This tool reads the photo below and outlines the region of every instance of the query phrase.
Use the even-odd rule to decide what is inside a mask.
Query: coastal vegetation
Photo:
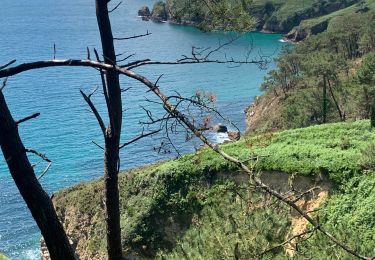
[[[239,172],[235,166],[226,162],[218,155],[207,148],[195,154],[185,156],[179,159],[160,163],[125,172],[119,176],[120,190],[123,250],[129,255],[141,257],[159,257],[165,259],[200,259],[231,258],[235,254],[241,259],[257,258],[262,253],[264,258],[285,258],[288,254],[282,246],[264,253],[269,249],[283,242],[292,231],[295,215],[287,208],[271,198],[261,194],[247,180],[246,174]],[[322,225],[327,226],[331,232],[337,232],[340,238],[363,254],[374,255],[374,244],[375,221],[371,218],[374,214],[375,199],[373,191],[375,187],[374,170],[374,144],[375,132],[370,129],[368,119],[351,123],[339,123],[322,125],[306,128],[246,137],[240,141],[222,146],[226,152],[243,160],[257,156],[258,162],[248,161],[248,165],[254,167],[266,181],[276,180],[279,189],[288,189],[288,178],[282,180],[283,174],[287,173],[295,179],[306,178],[313,184],[317,181],[321,187],[328,186],[331,198],[319,204],[318,214]],[[79,185],[57,193],[54,198],[57,211],[76,246],[79,253],[86,259],[105,255],[104,220],[101,213],[102,187],[102,180]],[[333,246],[328,240],[314,233],[311,239],[299,239],[297,256],[349,256],[343,250]]]
[[[364,13],[350,14],[334,21],[327,31],[307,39],[303,42],[295,46],[285,48],[275,60],[277,68],[269,72],[261,88],[265,94],[257,99],[253,106],[248,109],[249,132],[254,130],[258,131],[276,129],[285,129],[303,127],[316,124],[368,118],[373,117],[372,113],[375,99],[374,84],[373,76],[375,72],[374,67],[375,33],[374,29],[375,11],[371,11]],[[267,117],[260,116],[265,113],[270,113]]]
[[[285,47],[275,61],[277,67],[268,73],[261,88],[264,93],[247,111],[248,131],[239,141],[218,145],[210,143],[204,135],[211,122],[208,114],[221,115],[212,104],[216,98],[210,93],[198,92],[191,97],[183,97],[179,94],[168,96],[163,93],[158,84],[160,77],[155,84],[133,69],[148,65],[196,63],[224,63],[247,64],[236,60],[210,60],[211,54],[222,49],[202,50],[193,47],[191,55],[176,61],[154,61],[147,59],[121,64],[116,63],[114,40],[126,40],[148,36],[149,33],[122,38],[113,37],[109,14],[118,8],[108,11],[108,1],[96,0],[97,16],[103,51],[103,62],[94,48],[95,60],[91,60],[89,47],[85,60],[52,60],[29,63],[13,66],[14,60],[0,68],[0,77],[5,78],[30,70],[47,67],[66,66],[91,67],[99,71],[108,115],[107,127],[91,99],[96,90],[89,94],[81,93],[97,120],[106,146],[95,145],[104,150],[104,178],[60,191],[53,196],[53,204],[41,187],[27,156],[29,150],[25,149],[18,133],[18,125],[38,116],[38,114],[17,121],[13,120],[2,92],[6,84],[6,79],[0,91],[0,118],[4,126],[0,129],[1,145],[12,175],[40,228],[52,259],[75,259],[73,249],[80,259],[119,259],[123,257],[139,259],[224,259],[351,258],[371,259],[375,254],[375,130],[375,14],[371,0],[324,1],[270,0],[240,1],[226,0],[198,2],[170,0],[156,3],[152,11],[142,8],[154,21],[171,20],[178,23],[195,25],[203,30],[247,31],[253,28],[288,33],[293,40],[306,39],[298,45]],[[157,132],[178,133],[177,126],[181,127],[189,140],[194,136],[200,139],[206,146],[192,154],[120,173],[119,149]],[[155,118],[149,109],[144,109],[150,122],[144,124],[166,123],[154,131],[146,133],[144,128],[139,136],[121,145],[120,140],[122,128],[122,92],[128,91],[120,87],[120,74],[136,80],[157,98],[165,113],[161,118]],[[60,238],[65,250],[60,248],[54,235]],[[296,26],[304,26],[304,37]],[[32,151],[47,162],[45,155]],[[28,173],[27,178],[19,178],[24,171]],[[126,57],[118,62],[128,62]],[[47,230],[54,225],[55,231]]]
[[[323,33],[310,37],[298,45],[285,48],[276,60],[277,67],[268,74],[262,87],[264,93],[248,111],[248,135],[237,142],[221,146],[225,152],[247,163],[268,185],[275,185],[271,180],[276,178],[277,184],[271,188],[283,190],[302,182],[311,190],[319,189],[318,195],[307,198],[303,194],[305,210],[311,210],[322,226],[361,255],[375,255],[374,246],[375,221],[371,218],[374,214],[375,162],[374,133],[371,127],[375,121],[374,110],[374,58],[375,42],[373,38],[374,13],[371,1],[359,3],[330,1],[329,11],[315,6],[327,23]],[[133,257],[169,259],[249,259],[262,258],[282,259],[290,257],[349,258],[347,252],[319,233],[305,221],[300,221],[294,212],[273,198],[259,192],[245,173],[209,149],[204,149],[194,154],[184,156],[179,159],[135,169],[120,175],[120,190],[122,234],[122,247],[125,255]],[[102,235],[104,224],[101,213],[102,187],[100,180],[80,185],[57,193],[54,200],[57,210],[79,254],[84,258],[100,258],[105,256],[105,241]],[[172,13],[170,8],[177,10],[179,4],[186,5],[181,1],[173,3],[156,3],[168,11],[168,19],[178,23],[195,25],[204,30],[227,30],[223,24],[214,22],[209,12],[199,13],[204,7],[198,8],[193,12]],[[300,2],[286,1],[275,9],[272,17],[283,18],[290,22],[287,10],[308,10],[312,17],[318,16]],[[282,21],[286,29],[276,29],[286,32],[294,26]],[[295,128],[296,129],[278,132],[274,130]],[[243,3],[242,10],[248,8],[247,3]],[[91,198],[92,203],[87,204],[87,198]],[[303,235],[299,235],[296,230],[302,231]]]
[[[342,17],[360,13],[367,12],[375,8],[375,0],[337,0],[325,1],[311,0],[306,1],[290,0],[248,0],[236,1],[230,0],[208,1],[184,0],[168,0],[157,2],[154,7],[154,13],[162,14],[163,19],[159,19],[158,15],[154,20],[158,21],[162,20],[164,21],[169,20],[174,23],[195,26],[203,30],[226,30],[249,31],[255,29],[260,31],[284,33],[288,40],[296,41],[300,41],[312,35],[315,35],[325,31],[334,24],[334,22]]]

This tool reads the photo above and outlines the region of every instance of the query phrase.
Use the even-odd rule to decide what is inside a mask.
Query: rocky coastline
[[[269,33],[280,33],[284,35],[283,40],[290,42],[298,42],[303,40],[312,35],[318,34],[327,30],[330,21],[330,17],[324,18],[324,16],[339,10],[355,5],[360,0],[346,0],[344,1],[327,4],[323,2],[305,9],[289,17],[280,17],[277,12],[283,7],[270,2],[265,3],[264,6],[258,6],[253,8],[248,12],[255,18],[256,22],[254,31]],[[144,21],[167,22],[178,25],[199,27],[202,22],[202,18],[198,15],[194,16],[187,16],[176,11],[175,5],[178,0],[167,0],[166,2],[160,1],[155,4],[151,9],[147,6],[143,6],[139,9],[138,14]],[[315,22],[309,20],[322,17],[322,19]]]

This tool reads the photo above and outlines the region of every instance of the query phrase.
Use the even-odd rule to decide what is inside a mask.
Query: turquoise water
[[[41,112],[40,118],[23,124],[19,129],[26,146],[47,154],[54,163],[42,181],[44,187],[49,193],[79,182],[100,177],[102,173],[102,151],[92,144],[92,140],[102,143],[99,129],[93,116],[86,110],[86,106],[79,93],[79,89],[90,90],[99,83],[99,78],[95,70],[78,68],[53,68],[29,72],[9,79],[5,94],[10,108],[15,118],[21,118],[36,112]],[[94,1],[74,0],[2,0],[0,12],[0,65],[16,57],[18,63],[52,58],[54,42],[57,49],[57,58],[84,58],[86,54],[86,47],[100,47],[95,17]],[[163,66],[143,68],[138,70],[154,80],[161,74],[165,74],[159,83],[166,92],[177,90],[183,95],[190,95],[199,90],[208,90],[216,93],[218,100],[218,107],[244,131],[245,125],[244,110],[259,93],[259,87],[266,72],[253,65],[231,68],[225,65],[205,64],[193,66]],[[158,24],[141,20],[136,14],[139,7],[146,4],[151,6],[154,0],[129,0],[124,2],[124,6],[111,15],[114,33],[118,38],[151,31],[152,35],[142,39],[116,43],[117,52],[136,53],[138,59],[147,58],[163,60],[176,60],[183,54],[189,54],[192,46],[215,46],[228,39],[228,35],[223,33],[203,33],[193,28],[171,25],[167,23]],[[18,192],[2,159],[0,166],[0,251],[15,259],[38,259],[40,234]],[[133,87],[124,94],[124,141],[138,135],[142,128],[137,122],[146,118],[139,105],[150,106],[144,99],[149,96],[141,85],[131,80],[122,79],[123,87]],[[283,44],[279,42],[280,35],[272,34],[250,33],[225,50],[226,55],[237,57],[244,57],[252,43],[252,56],[266,55],[273,56],[277,54]],[[136,143],[121,152],[122,169],[148,164],[167,157],[154,152],[153,148],[161,142],[159,136]],[[174,137],[179,149],[184,152],[193,151],[193,146],[183,142],[183,137]],[[105,112],[103,98],[99,94],[93,99],[101,111]],[[160,108],[151,106],[155,114],[161,114]],[[37,171],[42,171],[44,164],[37,165]],[[38,158],[31,158],[34,163],[38,162]]]

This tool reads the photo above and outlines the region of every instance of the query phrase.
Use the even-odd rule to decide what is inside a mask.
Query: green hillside
[[[251,0],[237,1],[230,0],[208,1],[186,0],[166,0],[166,9],[169,14],[169,19],[176,23],[193,25],[205,29],[236,30],[245,31],[250,29],[253,23],[250,17],[255,17],[255,23],[254,27],[258,30],[276,32],[287,34],[289,39],[299,41],[312,34],[316,34],[326,30],[329,22],[336,17],[357,12],[366,12],[374,8],[375,3],[374,0],[332,0],[328,1],[314,0],[301,1],[299,0]],[[249,16],[245,16],[246,12]]]
[[[122,235],[124,252],[129,256],[158,257],[165,259],[229,259],[235,253],[242,259],[254,258],[270,247],[282,242],[291,229],[291,217],[287,208],[258,192],[246,181],[246,177],[212,151],[203,150],[195,154],[185,156],[180,159],[161,163],[130,171],[120,175]],[[319,213],[322,223],[331,231],[364,254],[375,255],[374,246],[375,222],[375,192],[374,164],[375,152],[375,131],[370,130],[369,121],[359,121],[352,123],[338,123],[248,137],[238,142],[222,146],[225,151],[244,160],[259,155],[259,161],[255,166],[251,160],[247,163],[260,172],[273,172],[275,178],[283,172],[295,176],[311,176],[313,180],[317,178],[331,182],[333,196]],[[105,254],[105,233],[102,202],[103,186],[102,180],[83,184],[62,191],[55,195],[54,200],[58,212],[70,234],[76,242],[78,251],[88,258]],[[314,235],[308,244],[301,242],[300,249],[307,255],[322,254],[326,255],[348,257],[346,253],[335,247],[324,238]],[[286,258],[282,247],[263,254],[265,258]],[[280,186],[288,186],[287,183],[279,183]],[[343,228],[336,230],[337,225]],[[270,203],[275,206],[266,207]]]
[[[342,9],[340,9],[331,13],[317,17],[312,18],[304,20],[297,26],[293,28],[287,37],[296,40],[300,40],[310,35],[316,34],[326,30],[330,30],[333,25],[340,19],[351,19],[351,16],[361,12],[367,12],[371,10],[375,10],[375,0],[363,0],[358,3],[354,4]]]

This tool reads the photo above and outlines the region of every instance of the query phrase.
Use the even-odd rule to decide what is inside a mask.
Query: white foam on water
[[[9,260],[39,260],[41,259],[40,250],[38,249],[26,249],[15,256],[9,255],[8,254]]]
[[[215,133],[214,136],[214,142],[218,144],[225,143],[223,142],[228,141],[230,140],[227,133]]]

